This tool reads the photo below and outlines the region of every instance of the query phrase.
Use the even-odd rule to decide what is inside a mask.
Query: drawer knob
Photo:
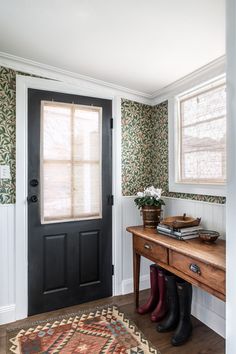
[[[147,249],[151,249],[151,246],[150,245],[146,243],[145,245],[144,243],[144,248]]]
[[[190,264],[189,269],[193,272],[198,274],[201,275],[201,271],[199,266],[196,264]]]

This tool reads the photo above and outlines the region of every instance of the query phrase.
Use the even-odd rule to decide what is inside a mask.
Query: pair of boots
[[[162,322],[157,325],[157,332],[165,332],[170,331],[175,329],[174,335],[171,340],[172,345],[177,346],[182,344],[186,342],[190,336],[192,331],[191,314],[192,288],[191,284],[179,278],[174,275],[166,275],[165,278],[169,308],[167,315]]]
[[[156,322],[160,321],[166,314],[167,310],[166,296],[165,275],[165,270],[153,263],[150,267],[150,278],[151,292],[149,297],[144,305],[140,306],[136,311],[140,314],[145,314],[151,311],[151,321]]]

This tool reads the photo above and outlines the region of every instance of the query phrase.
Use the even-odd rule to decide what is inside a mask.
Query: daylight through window
[[[222,80],[204,86],[200,89],[191,92],[178,97],[179,123],[179,145],[178,143],[179,161],[178,182],[200,184],[225,184],[226,180],[226,88],[225,84]]]
[[[101,123],[102,115],[101,108],[71,104],[42,101],[41,124],[41,194],[42,198],[41,203],[42,223],[97,218],[102,217],[101,202]]]

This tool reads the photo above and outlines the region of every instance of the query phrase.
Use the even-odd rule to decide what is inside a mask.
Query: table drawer
[[[160,261],[164,263],[168,263],[168,252],[167,248],[164,247],[151,241],[138,237],[134,237],[134,248],[141,254],[148,258],[150,258],[154,261]]]
[[[225,273],[223,270],[219,269],[190,257],[170,250],[169,265],[173,267],[187,275],[212,288],[224,294],[225,292]]]

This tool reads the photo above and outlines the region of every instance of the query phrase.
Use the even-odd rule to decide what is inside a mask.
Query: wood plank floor
[[[127,295],[107,298],[76,306],[65,308],[59,310],[30,317],[24,320],[19,321],[6,325],[0,326],[0,354],[8,354],[6,351],[6,329],[16,327],[14,326],[28,325],[30,322],[47,319],[53,317],[78,311],[87,309],[91,309],[96,306],[101,306],[107,304],[117,304],[123,312],[127,314],[129,318],[133,320],[138,327],[153,344],[159,348],[162,354],[225,354],[225,343],[224,339],[199,321],[197,319],[193,318],[194,331],[192,336],[188,343],[180,347],[173,347],[170,343],[171,333],[160,334],[155,329],[155,324],[151,323],[148,315],[140,316],[135,311],[133,303],[133,297],[132,293]],[[148,295],[147,290],[140,293],[141,302]]]

